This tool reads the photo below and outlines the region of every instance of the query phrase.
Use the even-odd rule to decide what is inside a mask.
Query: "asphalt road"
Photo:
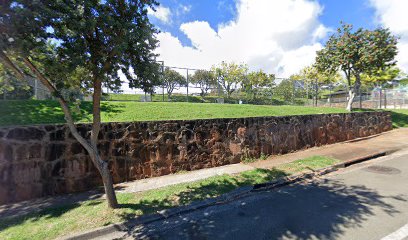
[[[130,239],[272,239],[354,239],[362,240],[383,239],[391,240],[408,239],[408,150],[349,167],[309,182],[294,185],[270,191],[255,193],[248,197],[223,205],[211,207],[188,214],[170,218],[162,221],[136,227],[131,234]]]

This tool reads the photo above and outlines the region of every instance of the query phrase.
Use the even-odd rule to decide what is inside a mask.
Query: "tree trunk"
[[[349,97],[347,105],[346,110],[351,112],[352,110],[352,106],[355,96],[355,94],[354,89],[350,89],[349,92]]]
[[[101,159],[99,154],[94,154],[93,157],[94,158],[98,160],[96,161],[102,163],[100,167],[98,169],[101,175],[104,186],[106,197],[109,207],[114,208],[118,206],[117,200],[115,192],[113,185],[113,180],[109,169],[109,165],[108,162],[104,161]]]
[[[98,170],[102,177],[103,182],[105,187],[105,191],[108,202],[109,207],[116,208],[118,204],[114,190],[112,178],[109,171],[108,163],[102,160],[98,152],[96,143],[99,132],[99,128],[97,133],[94,127],[91,133],[91,142],[89,142],[83,137],[80,134],[76,128],[68,104],[59,93],[58,91],[51,83],[31,62],[28,58],[24,58],[23,60],[25,64],[36,76],[49,90],[52,94],[56,96],[62,108],[68,126],[71,132],[74,137],[86,150],[90,156],[91,160]],[[99,126],[100,124],[100,112],[99,114]]]
[[[205,94],[206,94],[204,90],[201,89],[201,94],[200,94],[202,102],[205,102]]]
[[[91,143],[95,151],[93,151],[93,162],[97,165],[102,178],[106,195],[106,198],[108,202],[109,207],[116,208],[118,204],[115,192],[114,190],[112,177],[108,166],[108,162],[102,160],[97,150],[97,146],[101,123],[100,106],[102,91],[102,83],[99,76],[96,74],[94,74],[95,77],[93,81],[94,88],[93,99],[93,122],[91,134]]]

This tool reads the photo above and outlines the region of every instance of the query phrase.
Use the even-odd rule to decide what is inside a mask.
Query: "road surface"
[[[216,206],[161,221],[135,227],[127,239],[265,239],[356,239],[360,240],[369,239],[399,240],[408,238],[408,149],[396,153],[347,168],[311,181],[274,190],[255,193],[248,197],[223,205]]]

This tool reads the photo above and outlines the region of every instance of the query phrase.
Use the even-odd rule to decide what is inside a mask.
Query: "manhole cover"
[[[391,167],[382,166],[376,165],[372,165],[374,166],[370,166],[363,169],[366,171],[373,172],[373,173],[386,174],[390,175],[394,174],[398,174],[402,172],[399,169]]]

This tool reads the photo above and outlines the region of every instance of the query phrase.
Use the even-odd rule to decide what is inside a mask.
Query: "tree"
[[[211,89],[211,87],[215,86],[217,82],[216,81],[216,77],[214,73],[215,72],[203,70],[197,70],[191,78],[191,83],[198,85],[201,91],[200,95],[203,101],[204,101],[204,97],[208,94],[209,89]]]
[[[294,101],[295,91],[296,91],[294,81],[296,80],[290,79],[284,79],[286,80],[282,80],[275,88],[274,91],[274,95],[278,97],[287,102],[292,102]]]
[[[261,93],[262,93],[264,88],[272,88],[274,84],[275,76],[274,74],[268,74],[266,73],[261,70],[258,71],[252,72],[251,72],[242,80],[241,85],[245,92],[251,94],[253,99],[257,99],[257,96]]]
[[[389,81],[393,80],[399,76],[402,75],[402,71],[397,67],[393,66],[395,67],[387,67],[384,69],[380,69],[374,72],[370,73],[364,73],[361,75],[361,79],[362,83],[369,84],[376,86],[382,86],[388,82]]]
[[[291,79],[302,81],[305,85],[305,88],[308,88],[309,92],[313,94],[312,95],[315,100],[314,104],[317,106],[317,102],[320,88],[319,86],[325,85],[329,85],[335,82],[338,82],[342,80],[342,77],[338,71],[337,72],[319,71],[318,67],[314,64],[312,64],[312,65],[304,67],[305,68],[301,69],[299,73],[291,76]]]
[[[168,101],[170,101],[172,93],[177,87],[178,86],[184,86],[187,82],[184,76],[183,76],[179,73],[178,72],[167,67],[166,67],[163,74],[162,84],[163,84],[167,91],[168,99]]]
[[[388,29],[380,28],[373,30],[366,30],[361,28],[353,32],[352,25],[342,24],[335,34],[330,37],[323,49],[317,52],[316,65],[319,71],[333,73],[339,70],[343,71],[346,77],[349,90],[349,97],[347,110],[351,111],[355,95],[359,90],[361,83],[361,74],[365,73],[369,74],[393,65],[395,64],[394,59],[397,53],[397,38],[392,35]],[[353,82],[353,76],[355,80]]]
[[[3,66],[3,64],[0,64],[0,95],[2,95],[6,100],[6,95],[12,95],[17,97],[22,96],[30,96],[29,92],[33,91],[26,81],[23,82],[16,78],[8,69]]]
[[[218,78],[218,82],[227,94],[227,98],[230,98],[231,94],[238,89],[238,85],[240,84],[247,74],[248,68],[246,65],[242,64],[230,63],[222,62],[220,65],[212,67],[212,71],[216,73],[216,77]]]
[[[108,166],[108,162],[102,159],[98,149],[98,137],[101,125],[100,106],[102,90],[102,83],[113,85],[121,83],[117,72],[130,72],[132,68],[138,76],[144,73],[139,71],[139,64],[148,65],[152,63],[152,50],[158,45],[154,37],[155,29],[150,23],[147,14],[147,7],[153,8],[157,3],[153,0],[127,0],[85,1],[81,0],[63,1],[44,0],[40,1],[22,0],[9,0],[4,2],[1,9],[0,34],[0,60],[15,76],[22,80],[26,79],[28,70],[48,89],[61,105],[68,126],[73,136],[87,151],[93,163],[101,175],[108,203],[111,208],[118,207],[112,179]],[[70,106],[71,99],[64,97],[64,89],[79,88],[91,92],[93,96],[93,120],[89,139],[79,133],[72,117]],[[58,43],[51,50],[46,43],[51,39]],[[23,64],[25,69],[19,68],[12,59],[16,59]],[[139,78],[130,78],[129,81],[136,85]]]

